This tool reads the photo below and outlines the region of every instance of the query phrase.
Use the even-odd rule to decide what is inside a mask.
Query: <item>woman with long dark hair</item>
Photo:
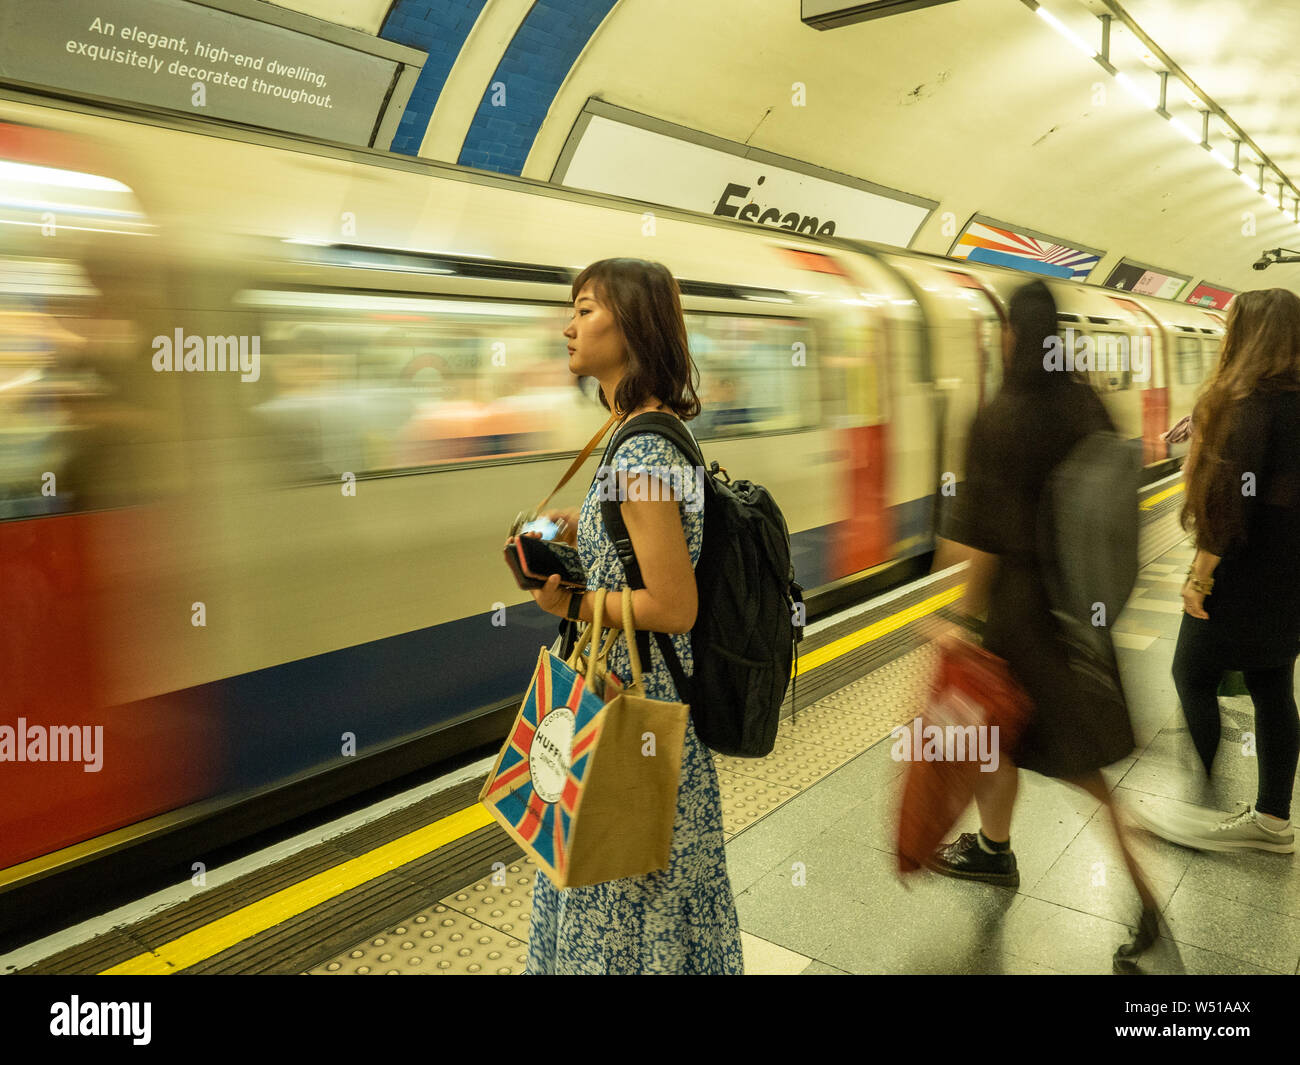
[[[559,889],[539,871],[534,892],[527,971],[533,974],[693,973],[741,974],[743,965],[737,916],[726,867],[719,786],[713,760],[687,720],[670,863],[666,870],[579,888]],[[627,419],[655,409],[688,421],[699,413],[695,365],[690,355],[677,282],[664,265],[633,259],[608,259],[590,265],[572,285],[573,316],[566,330],[570,372],[599,381],[602,405]],[[699,605],[694,570],[703,542],[703,490],[690,459],[661,435],[630,436],[605,463],[617,472],[622,514],[645,584],[631,595],[637,628],[668,633],[687,676],[694,674],[690,634]],[[614,603],[628,581],[621,562],[601,519],[599,483],[594,483],[580,511],[558,511],[549,516],[565,519],[567,541],[581,552],[589,589],[607,588]],[[595,594],[560,591],[557,577],[532,593],[541,608],[557,616],[592,621]],[[644,686],[650,698],[681,702],[656,640],[650,642],[650,662],[642,661]],[[626,640],[616,642],[608,666],[625,683],[632,681]],[[619,612],[606,610],[605,625],[622,625]]]
[[[982,646],[1002,659],[1033,701],[1032,713],[1016,752],[1001,752],[998,770],[979,774],[975,796],[982,828],[978,834],[966,833],[936,853],[929,866],[944,875],[1008,886],[1019,885],[1019,870],[1010,843],[1010,824],[1018,787],[1018,766],[1076,785],[1105,806],[1142,904],[1138,935],[1122,949],[1127,954],[1146,948],[1158,935],[1156,902],[1124,840],[1101,769],[1130,754],[1135,742],[1117,671],[1110,679],[1122,697],[1102,704],[1081,692],[1051,612],[1042,568],[1055,562],[1039,555],[1039,504],[1050,473],[1085,436],[1114,426],[1087,379],[1054,366],[1046,354],[1061,342],[1055,301],[1045,283],[1033,282],[1016,291],[1009,304],[1009,328],[1004,339],[1004,381],[999,393],[976,415],[968,438],[965,483],[948,518],[944,538],[965,545],[969,566],[963,611],[971,616],[987,612]]]
[[[1219,851],[1250,849],[1291,853],[1296,836],[1290,822],[1290,807],[1300,747],[1300,724],[1294,692],[1294,670],[1300,646],[1300,298],[1284,289],[1241,292],[1231,301],[1220,361],[1194,408],[1192,442],[1186,469],[1182,526],[1194,532],[1197,551],[1183,589],[1184,612],[1171,671],[1193,742],[1208,775],[1221,743],[1217,691],[1224,672],[1241,670],[1255,710],[1255,747],[1259,775],[1256,801],[1232,814],[1214,811],[1191,815],[1135,809],[1139,823],[1171,841],[1200,849]]]

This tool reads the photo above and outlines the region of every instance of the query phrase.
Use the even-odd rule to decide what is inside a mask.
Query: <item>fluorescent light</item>
[[[1089,58],[1094,59],[1098,57],[1098,53],[1071,29],[1040,5],[1037,9],[1037,14],[1041,17],[1059,33],[1067,39],[1081,52]]]
[[[62,223],[58,225],[59,232],[88,232],[101,233],[119,236],[124,235],[152,237],[153,233],[135,231],[123,229],[104,229],[87,226],[76,226]],[[38,222],[26,222],[0,218],[0,225],[6,225],[33,228],[44,228],[46,223]]]
[[[1250,177],[1243,171],[1239,171],[1239,177],[1244,184],[1253,191],[1258,191],[1258,181],[1255,179]]]
[[[1158,98],[1153,94],[1147,94],[1126,72],[1118,71],[1115,76],[1117,81],[1124,90],[1138,102],[1150,108],[1155,108],[1158,104]]]
[[[0,160],[0,182],[8,181],[101,191],[132,192],[129,187],[111,179],[96,175]]]
[[[1177,117],[1171,116],[1168,120],[1173,127],[1188,140],[1194,144],[1201,144],[1201,139],[1200,134],[1194,131]]]
[[[1210,155],[1225,168],[1231,170],[1233,169],[1233,164],[1230,158],[1216,148],[1210,148]]]
[[[425,298],[399,298],[358,294],[338,295],[333,293],[289,290],[244,290],[236,299],[241,305],[268,308],[307,308],[329,311],[359,310],[380,313],[414,313],[430,316],[455,314],[505,318],[554,318],[555,308],[526,304],[495,304]]]
[[[104,208],[94,206],[42,200],[9,199],[0,194],[0,208],[31,211],[55,211],[75,215],[88,215],[107,218],[118,218],[126,220],[141,219],[145,216],[134,211]]]
[[[0,384],[0,391],[38,383],[41,378],[40,372],[35,370],[30,370],[17,376],[6,382]]]

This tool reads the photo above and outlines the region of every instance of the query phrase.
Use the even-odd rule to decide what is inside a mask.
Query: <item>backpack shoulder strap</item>
[[[632,436],[647,433],[663,436],[676,445],[689,460],[705,470],[706,465],[699,447],[679,419],[667,414],[652,412],[634,418],[616,432],[601,463],[606,467],[623,442]],[[640,589],[645,586],[628,532],[621,516],[621,504],[617,499],[603,498],[600,505],[603,524],[614,545],[624,569],[629,588]],[[692,702],[691,686],[671,641],[665,633],[655,632],[654,636],[670,672],[680,698]],[[648,630],[637,630],[638,653],[647,667],[650,659]],[[709,490],[709,478],[705,476],[705,492]]]
[[[705,465],[702,453],[698,445],[682,421],[674,416],[659,412],[648,412],[632,419],[617,430],[612,439],[607,454],[610,458],[625,440],[633,436],[648,433],[665,437],[677,446],[689,460],[695,461],[701,466]]]
[[[691,435],[677,418],[670,415],[652,412],[633,419],[616,432],[607,450],[603,464],[607,466],[623,442],[633,436],[647,433],[664,437],[677,446],[687,458],[702,469],[707,468],[701,452]],[[621,517],[621,503],[616,499],[604,498],[601,503],[602,520],[623,565],[631,588],[643,588],[644,584],[626,527]],[[707,493],[709,477],[705,476],[705,489]]]

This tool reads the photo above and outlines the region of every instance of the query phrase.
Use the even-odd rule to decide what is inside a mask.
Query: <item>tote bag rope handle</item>
[[[604,616],[604,608],[606,589],[596,590],[593,612],[593,622],[584,628],[566,662],[577,673],[583,673],[582,653],[590,646],[586,671],[586,680],[589,687],[594,683],[597,669],[607,653],[607,649],[601,649],[601,633]]]
[[[626,638],[633,677],[632,687],[638,691],[643,690],[643,680],[641,664],[637,647],[635,622],[633,617],[632,596],[632,589],[625,587],[622,591],[623,631]]]
[[[535,513],[542,513],[552,497],[562,489],[586,460],[609,429],[617,420],[623,416],[623,412],[615,411],[588,443],[573,461],[554,489],[535,508]]]
[[[584,628],[567,661],[568,665],[576,672],[583,672],[582,655],[589,648],[586,672],[588,686],[592,684],[599,669],[607,669],[608,655],[620,635],[626,635],[633,681],[625,690],[629,692],[644,691],[642,666],[636,644],[636,630],[632,602],[632,589],[625,587],[622,591],[623,630],[611,626],[601,639],[605,605],[608,589],[602,587],[595,590],[592,623]]]
[[[643,675],[635,638],[636,633],[632,605],[632,590],[625,587],[622,591],[623,629],[612,626],[605,631],[603,642],[600,640],[596,624],[585,627],[568,661],[569,666],[579,673],[582,669],[581,655],[589,644],[597,659],[599,671],[608,672],[609,655],[620,636],[629,633],[630,661],[633,675],[632,683],[623,689],[630,692],[643,691]],[[608,589],[603,588],[595,590],[596,604],[593,617],[602,617]]]
[[[595,691],[594,687],[598,665],[598,659],[597,650],[599,645],[601,629],[604,616],[604,589],[599,589],[596,594],[593,612],[593,621],[589,631],[591,643],[591,648],[587,665],[586,680],[588,690]]]

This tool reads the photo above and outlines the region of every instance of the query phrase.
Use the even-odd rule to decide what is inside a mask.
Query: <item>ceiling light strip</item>
[[[1275,165],[1235,121],[1190,79],[1182,70],[1137,24],[1115,0],[1100,0],[1112,13],[1093,16],[1100,22],[1101,52],[1096,51],[1078,34],[1037,0],[1021,1],[1084,55],[1101,65],[1133,99],[1157,112],[1188,141],[1205,149],[1221,165],[1236,172],[1244,184],[1285,213],[1287,194],[1297,197],[1295,220],[1300,226],[1300,191]],[[1110,59],[1110,31],[1113,18],[1118,18],[1166,69],[1159,71],[1160,91],[1158,100],[1147,94],[1133,78],[1113,65]],[[1197,101],[1202,120],[1200,134],[1167,110],[1168,80],[1171,72]],[[1219,118],[1235,135],[1232,161],[1209,144],[1209,122],[1211,113]],[[1260,160],[1258,180],[1249,177],[1241,170],[1241,145],[1244,141]],[[1264,175],[1265,169],[1278,179],[1279,193],[1275,196],[1265,190]]]

